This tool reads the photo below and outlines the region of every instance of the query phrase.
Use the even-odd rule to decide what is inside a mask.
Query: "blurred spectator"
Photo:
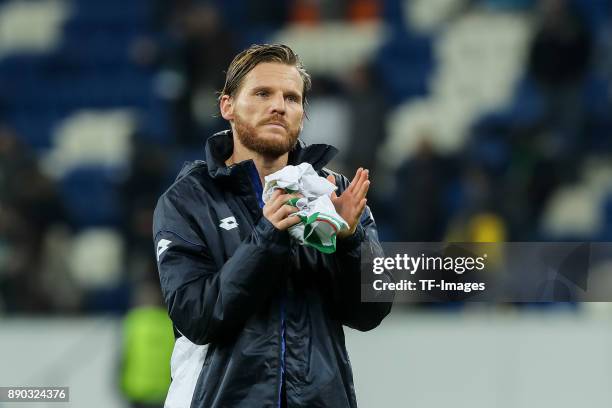
[[[531,7],[536,0],[481,0],[476,3],[481,3],[488,7],[492,9],[505,10],[522,9],[526,8]]]
[[[504,242],[508,239],[507,228],[504,219],[497,214],[490,212],[478,212],[469,217],[456,220],[451,226],[447,232],[445,239],[449,242],[480,242],[484,243],[499,242]]]
[[[244,6],[247,10],[246,17],[250,24],[256,27],[261,27],[271,29],[279,29],[286,23],[289,15],[290,2],[283,0],[249,0]],[[241,30],[247,29],[250,27],[242,27]]]
[[[304,127],[300,137],[308,144],[322,143],[331,145],[340,150],[334,161],[335,170],[344,172],[350,140],[349,127],[350,116],[349,107],[343,93],[342,86],[336,78],[328,76],[313,77],[313,87],[306,110],[307,118],[304,122]]]
[[[324,21],[337,21],[345,19],[347,11],[348,4],[351,0],[318,0],[321,16]]]
[[[212,131],[206,126],[214,126],[212,115],[216,100],[210,97],[203,108],[208,107],[208,115],[199,116],[198,107],[203,104],[198,104],[198,98],[214,95],[214,90],[221,88],[223,81],[223,71],[228,65],[235,53],[232,33],[221,20],[219,12],[212,4],[195,4],[177,10],[174,25],[179,41],[176,52],[174,64],[178,67],[184,79],[184,87],[175,104],[174,111],[176,136],[181,144],[203,144],[203,137]],[[198,118],[202,118],[203,123],[198,122]]]
[[[378,149],[384,142],[386,138],[386,129],[385,124],[387,109],[387,100],[378,81],[373,67],[367,63],[354,68],[347,78],[347,97],[350,111],[349,138],[346,155],[346,162],[349,173],[353,173],[360,166],[369,169],[372,175],[376,178],[376,162]]]
[[[292,22],[301,24],[314,25],[323,22],[347,20],[356,23],[374,20],[378,18],[381,12],[382,6],[381,1],[376,0],[293,0],[290,14]]]
[[[529,52],[528,71],[539,85],[545,100],[545,125],[551,127],[560,139],[552,143],[559,146],[551,146],[551,149],[559,149],[566,152],[572,151],[584,122],[584,114],[581,97],[582,83],[590,63],[592,50],[592,39],[589,31],[578,13],[572,9],[566,0],[540,0],[539,25]]]
[[[537,81],[544,86],[553,88],[576,84],[582,79],[589,65],[592,48],[592,39],[589,31],[578,13],[571,9],[566,0],[541,0],[540,5],[539,25],[532,43],[529,56],[529,70]]]
[[[169,184],[169,151],[165,150],[160,146],[148,143],[144,135],[134,135],[132,141],[133,147],[128,176],[121,186],[122,208],[124,212],[123,227],[123,236],[126,248],[126,256],[125,263],[128,274],[125,278],[130,282],[148,280],[156,281],[158,277],[151,237],[153,214],[157,199]]]
[[[16,135],[9,129],[0,127],[0,169],[2,176],[0,182],[2,187],[0,199],[7,204],[19,210],[28,220],[37,231],[44,233],[51,224],[64,220],[63,213],[57,194],[56,187],[52,181],[40,172],[36,156],[20,143]]]
[[[349,2],[347,13],[350,21],[354,22],[358,22],[371,21],[379,18],[382,9],[382,5],[380,0],[353,0]]]
[[[446,218],[443,207],[444,197],[444,192],[447,186],[447,181],[452,171],[451,162],[436,152],[429,141],[430,137],[423,137],[416,155],[411,159],[402,164],[395,175],[396,182],[395,193],[389,198],[392,202],[387,204],[388,208],[393,208],[395,234],[398,241],[429,242],[442,240]]]
[[[7,128],[0,126],[0,254],[0,297],[4,298],[5,306],[8,311],[37,312],[52,309],[53,303],[51,296],[42,283],[43,247],[45,236],[52,225],[65,221],[63,210],[54,183],[40,172],[36,159],[18,140],[15,134]]]
[[[174,335],[171,322],[164,307],[162,307],[161,291],[157,283],[144,281],[138,288],[135,306],[126,316],[123,323],[123,349],[120,384],[122,392],[133,408],[162,408],[171,380],[170,361],[174,344]]]
[[[214,117],[216,107],[215,90],[222,87],[224,76],[223,72],[235,54],[235,30],[230,30],[230,25],[225,22],[218,7],[212,2],[203,2],[184,0],[175,2],[157,2],[157,19],[153,27],[161,27],[159,38],[139,37],[132,47],[132,58],[139,64],[150,65],[159,70],[159,91],[161,96],[171,101],[174,126],[174,134],[178,143],[187,146],[203,144],[205,137],[217,130],[219,120]]]
[[[125,236],[129,252],[145,252],[149,257],[152,247],[150,235],[152,228],[152,214],[158,198],[168,185],[169,181],[168,174],[168,168],[169,152],[161,147],[147,142],[146,137],[134,136],[133,141],[132,155],[127,177],[121,186],[122,206],[124,213]]]
[[[292,3],[292,7],[290,17],[291,22],[304,25],[311,24],[315,24],[319,23],[321,17],[319,8],[318,1],[308,0],[297,0]]]

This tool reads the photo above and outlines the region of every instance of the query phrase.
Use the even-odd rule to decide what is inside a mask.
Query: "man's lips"
[[[280,127],[284,129],[286,129],[286,125],[284,123],[278,122],[267,122],[263,125],[268,125]]]

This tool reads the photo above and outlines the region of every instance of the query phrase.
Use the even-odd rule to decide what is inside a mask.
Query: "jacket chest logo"
[[[234,216],[223,218],[218,226],[226,230],[230,230],[238,227],[238,224]]]

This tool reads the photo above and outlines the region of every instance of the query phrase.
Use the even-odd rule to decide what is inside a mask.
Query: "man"
[[[369,186],[368,171],[360,168],[349,185],[346,178],[323,168],[336,152],[335,148],[325,145],[302,146],[298,141],[304,118],[304,110],[310,79],[294,51],[283,45],[255,45],[237,55],[228,68],[225,86],[219,98],[221,116],[230,122],[231,130],[212,135],[206,146],[206,160],[186,165],[171,188],[159,199],[154,218],[154,238],[163,293],[177,336],[171,367],[173,381],[166,401],[166,407],[356,407],[351,368],[344,342],[343,325],[364,331],[375,328],[390,311],[390,303],[361,303],[360,298],[360,246],[372,256],[381,256],[376,227],[365,200]],[[300,219],[291,215],[296,209],[284,203],[293,196],[278,190],[265,206],[262,200],[263,177],[287,166],[307,162],[340,188],[331,198],[337,211],[351,227],[338,236],[336,253],[326,255],[312,248],[298,245],[286,230]]]

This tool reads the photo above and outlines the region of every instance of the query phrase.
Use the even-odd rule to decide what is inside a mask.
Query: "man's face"
[[[301,129],[304,113],[302,101],[303,95],[303,83],[298,71],[294,66],[277,63],[260,63],[245,76],[241,86],[233,97],[223,96],[221,103],[222,116],[233,124],[236,135],[241,144],[250,150],[267,157],[276,158],[290,151],[295,145]]]

